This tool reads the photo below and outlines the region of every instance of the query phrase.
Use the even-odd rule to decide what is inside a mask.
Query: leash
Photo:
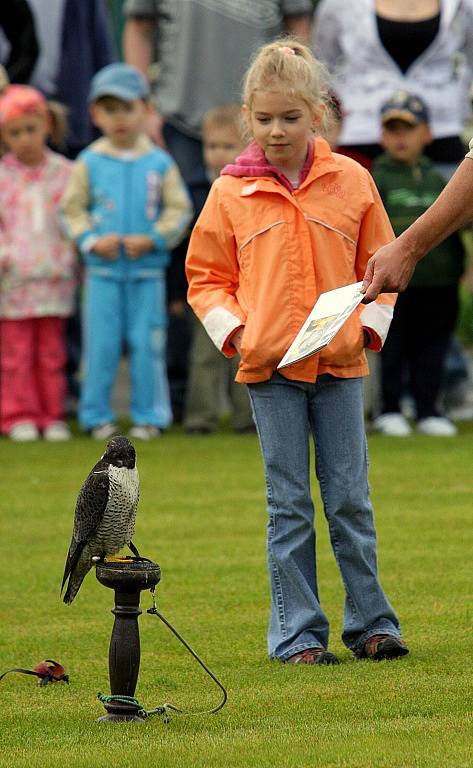
[[[97,698],[103,703],[112,703],[116,702],[131,705],[137,708],[137,714],[144,719],[156,715],[160,717],[166,723],[170,722],[171,718],[171,714],[182,716],[198,716],[214,714],[223,708],[228,698],[227,691],[219,680],[187,642],[164,616],[158,611],[155,596],[155,591],[154,587],[150,590],[153,603],[151,608],[147,609],[147,613],[156,616],[175,636],[200,665],[222,692],[222,698],[218,705],[211,709],[193,711],[189,710],[181,709],[170,703],[165,703],[147,711],[139,702],[136,698],[122,695],[106,695],[102,693],[97,693]]]

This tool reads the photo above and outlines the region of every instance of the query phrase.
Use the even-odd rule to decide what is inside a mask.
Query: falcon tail
[[[83,553],[85,543],[81,542],[74,550],[71,555],[72,545],[67,556],[61,588],[61,594],[68,579],[66,592],[63,599],[66,604],[70,604],[77,593],[85,576],[90,569],[91,565],[91,561]]]

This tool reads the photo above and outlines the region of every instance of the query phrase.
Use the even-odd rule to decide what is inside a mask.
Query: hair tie
[[[48,109],[47,102],[40,92],[30,86],[13,84],[15,85],[8,85],[0,95],[0,128],[10,121],[28,114],[35,114],[48,115]]]
[[[280,52],[291,55],[296,55],[296,53],[294,49],[288,46],[281,46],[279,49]]]

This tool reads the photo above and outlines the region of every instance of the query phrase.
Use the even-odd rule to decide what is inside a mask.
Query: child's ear
[[[318,107],[312,111],[312,122],[311,129],[313,133],[317,133],[320,129],[324,122],[326,114],[326,106],[324,103],[320,103]]]
[[[429,125],[428,124],[424,124],[424,139],[425,145],[430,145],[433,141],[433,137],[431,129]]]
[[[97,127],[99,127],[98,106],[96,103],[93,103],[89,105],[89,112],[92,123]]]

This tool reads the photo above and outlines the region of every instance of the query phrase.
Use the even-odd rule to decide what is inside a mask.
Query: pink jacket
[[[17,319],[45,316],[67,316],[72,313],[74,293],[77,280],[77,258],[75,250],[62,233],[59,220],[59,206],[72,166],[71,162],[60,155],[48,150],[41,165],[32,168],[19,162],[13,154],[8,153],[0,161],[0,318]]]

